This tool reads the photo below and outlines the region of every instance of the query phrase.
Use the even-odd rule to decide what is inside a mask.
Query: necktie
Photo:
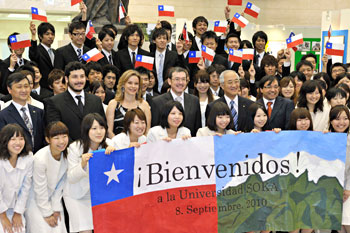
[[[170,47],[168,43],[167,45],[167,49],[170,50],[172,49]]]
[[[23,106],[20,110],[22,111],[22,118],[31,135],[32,142],[33,148],[34,146],[34,142],[33,131],[33,127],[28,116],[26,112],[28,110],[24,107]]]
[[[134,68],[135,66],[135,61],[136,63],[135,54],[136,56],[135,52],[132,52],[132,61]]]
[[[35,89],[33,90],[32,91],[32,92],[38,95],[38,93]]]
[[[259,66],[260,55],[258,54],[257,53],[256,58],[257,56],[256,65]]]
[[[112,60],[112,56],[110,55],[109,54],[108,59],[109,64],[113,65]]]
[[[206,68],[210,66],[211,65],[211,61],[207,59],[205,59],[205,66]]]
[[[179,102],[183,107],[184,107],[182,103],[182,97],[181,96],[177,96],[175,99],[175,101]]]
[[[230,108],[233,119],[235,130],[237,130],[238,126],[238,115],[236,109],[234,107],[234,100],[231,100],[230,104]]]
[[[54,54],[52,49],[50,48],[49,47],[48,52],[52,65],[54,65]]]
[[[81,113],[83,114],[83,104],[81,98],[83,97],[81,95],[77,95],[76,97],[78,100],[78,107]]]
[[[269,119],[271,117],[272,109],[271,104],[272,106],[273,102],[269,102],[267,103],[268,107],[268,110],[267,108],[268,114]]]
[[[82,57],[82,53],[81,55],[82,51],[80,48],[78,49],[77,50],[78,55],[77,53],[79,62],[82,62],[83,61]]]
[[[18,60],[20,61],[18,62],[20,67],[21,65],[22,67],[23,63],[24,63],[22,58]]]
[[[161,89],[161,88],[163,84],[163,62],[164,64],[163,54],[159,54],[159,64],[157,72],[158,82],[158,90],[160,93]]]

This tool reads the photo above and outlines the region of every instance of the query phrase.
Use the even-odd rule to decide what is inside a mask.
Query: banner
[[[346,148],[346,134],[302,131],[283,131],[279,133],[269,132],[194,138],[184,141],[180,139],[169,142],[164,141],[143,145],[138,149],[131,148],[114,152],[110,155],[105,155],[103,151],[95,152],[89,163],[90,181],[94,228],[96,233],[113,232],[143,233],[178,232],[243,232],[267,230],[272,231],[290,231],[298,229],[328,229],[339,230],[341,226],[342,202]]]

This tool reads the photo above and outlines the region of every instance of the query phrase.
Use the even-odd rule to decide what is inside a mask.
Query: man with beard
[[[68,90],[60,94],[58,94],[48,99],[45,107],[46,111],[46,122],[49,123],[55,121],[61,121],[66,124],[69,129],[69,134],[71,142],[81,138],[80,131],[81,122],[85,115],[92,113],[98,113],[105,118],[105,114],[103,108],[102,103],[100,98],[92,94],[85,92],[84,88],[86,81],[85,69],[84,65],[79,62],[71,62],[66,66],[65,73],[65,78],[68,85]]]

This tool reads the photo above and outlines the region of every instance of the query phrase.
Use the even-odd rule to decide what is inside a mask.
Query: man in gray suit
[[[184,68],[178,67],[170,68],[168,81],[171,87],[170,91],[159,96],[153,98],[151,106],[152,118],[152,126],[156,126],[159,125],[162,108],[168,100],[174,100],[180,102],[184,108],[185,113],[184,120],[184,126],[191,130],[192,136],[195,136],[197,131],[201,126],[201,115],[199,99],[195,96],[185,93],[184,91],[186,88],[188,73]]]

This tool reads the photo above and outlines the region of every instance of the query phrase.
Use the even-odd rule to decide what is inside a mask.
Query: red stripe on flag
[[[11,43],[11,48],[14,50],[21,49],[19,48],[31,47],[31,41],[29,40],[24,40],[26,41],[14,42],[16,43]]]
[[[218,32],[225,33],[226,29],[226,27],[214,27],[214,32]]]
[[[326,48],[326,53],[327,55],[342,56],[344,55],[344,51],[342,50],[338,50]]]
[[[191,187],[172,189],[142,194],[116,201],[99,205],[92,207],[94,228],[95,232],[102,233],[120,232],[137,233],[162,233],[166,232],[177,233],[207,232],[214,233],[218,231],[217,227],[218,223],[216,189],[216,185],[204,185]],[[175,195],[175,200],[170,200],[171,195]],[[194,196],[189,197],[189,193],[194,194]]]
[[[135,64],[135,68],[141,66],[147,69],[152,71],[153,69],[153,63],[149,63],[138,61],[136,61]]]
[[[198,63],[200,61],[200,57],[198,58],[191,58],[187,59],[189,60],[189,63]]]
[[[87,62],[93,61],[96,62],[104,57],[104,56],[101,52],[99,53],[98,53],[90,58]]]
[[[159,12],[159,16],[163,16],[174,17],[174,12],[170,11],[157,11]]]
[[[228,0],[228,5],[240,5],[241,7],[242,3],[242,0]]]
[[[254,55],[252,54],[243,54],[242,57],[243,60],[253,60],[254,59]]]
[[[202,57],[205,59],[210,60],[208,61],[213,61],[214,60],[214,56],[211,55],[207,53],[202,51]]]
[[[288,44],[287,43],[287,48],[291,48],[303,43],[303,38],[300,39],[295,41],[294,41]]]
[[[79,3],[83,1],[84,0],[71,0],[71,6],[72,6]]]
[[[245,8],[244,13],[246,13],[251,16],[257,18],[258,17],[258,13],[248,8]]]
[[[236,23],[237,24],[243,28],[246,26],[246,25],[239,20],[235,17],[233,17],[232,22]]]
[[[45,22],[47,22],[47,16],[38,15],[36,14],[32,14],[32,20],[37,20]]]
[[[229,55],[229,60],[236,63],[242,63],[242,58],[240,57]]]

